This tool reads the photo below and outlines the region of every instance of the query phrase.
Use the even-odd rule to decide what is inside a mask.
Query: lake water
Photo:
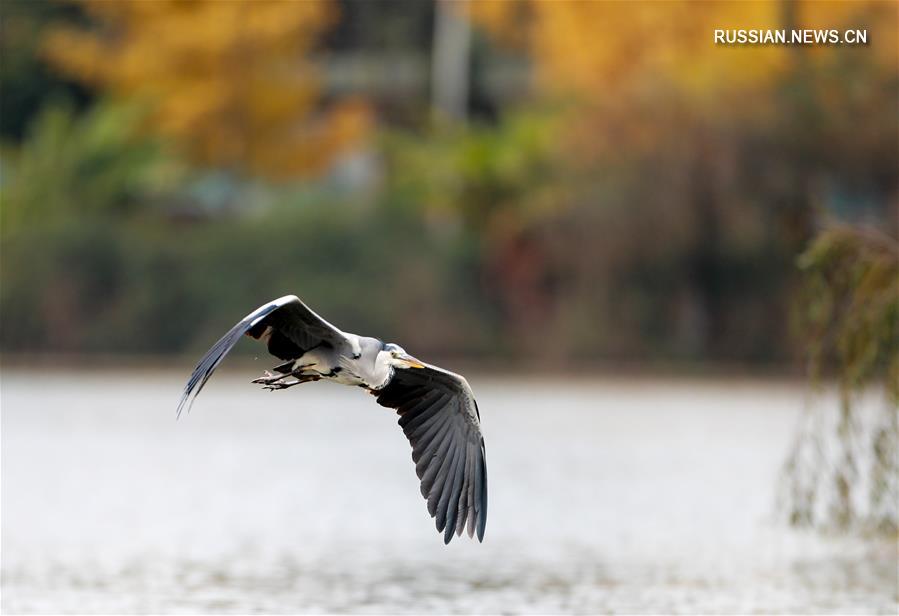
[[[487,613],[706,612],[897,613],[898,596],[896,543],[832,538],[785,529],[774,514],[775,484],[804,403],[805,391],[798,385],[759,382],[555,381],[470,378],[479,400],[488,454],[490,512],[484,544],[458,537],[445,547],[421,500],[408,445],[391,412],[359,390],[319,382],[279,392],[263,392],[248,383],[256,371],[224,371],[213,377],[189,415],[175,422],[174,411],[185,373],[25,371],[2,372],[2,611],[6,613],[88,612],[219,613]]]

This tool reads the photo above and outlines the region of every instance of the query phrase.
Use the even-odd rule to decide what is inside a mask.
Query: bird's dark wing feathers
[[[258,340],[268,326],[272,327],[268,343],[268,349],[271,354],[283,360],[297,359],[307,351],[324,344],[346,352],[349,345],[344,333],[320,317],[295,296],[287,296],[293,299],[253,326],[247,333]]]
[[[479,541],[483,541],[487,512],[487,475],[484,443],[480,430],[479,413],[470,388],[463,377],[427,364],[423,369],[397,369],[388,384],[375,392],[378,404],[395,409],[400,417],[398,422],[412,445],[412,456],[421,485],[421,495],[426,498],[429,514],[436,519],[437,530],[444,532],[444,541],[448,544],[454,533],[459,536],[466,527],[470,537],[476,530]]]
[[[245,317],[223,336],[204,356],[196,366],[184,390],[177,409],[178,417],[184,408],[189,408],[207,381],[226,355],[245,334],[258,339],[264,335],[269,326],[268,349],[271,354],[283,360],[295,359],[311,348],[325,344],[338,349],[349,343],[341,331],[320,317],[296,297],[291,295],[274,300],[262,306]]]

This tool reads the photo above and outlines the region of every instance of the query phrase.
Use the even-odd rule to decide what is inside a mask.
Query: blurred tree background
[[[897,234],[897,101],[896,4],[889,2],[791,2],[709,3],[699,12],[690,3],[530,2],[427,3],[395,1],[217,2],[213,0],[137,2],[5,0],[0,7],[2,115],[0,344],[6,353],[194,353],[248,308],[271,296],[296,292],[347,329],[398,339],[420,355],[522,363],[536,349],[562,370],[584,361],[631,365],[738,366],[800,365],[806,342],[797,324],[802,277],[795,260],[826,221],[836,219]],[[714,46],[712,32],[723,27],[868,29],[867,46]],[[444,105],[439,94],[445,73],[465,86],[461,108]],[[360,288],[377,294],[376,306],[360,306],[352,301]]]
[[[0,348],[7,354],[196,354],[249,309],[272,297],[294,292],[345,329],[402,341],[410,351],[429,358],[489,361],[510,368],[553,365],[558,372],[592,364],[697,369],[725,366],[778,371],[810,361],[813,374],[837,374],[842,396],[838,459],[821,462],[818,435],[800,434],[785,477],[793,523],[831,522],[845,527],[864,514],[875,527],[896,530],[897,454],[899,150],[897,4],[889,1],[829,2],[639,2],[505,2],[162,0],[143,2],[4,0],[0,7]],[[714,28],[827,28],[868,30],[866,45],[715,46]],[[886,385],[886,411],[860,452],[854,398],[872,381]],[[859,473],[870,477],[868,506],[858,506]],[[836,495],[821,514],[823,483]],[[360,290],[377,300],[358,305]],[[870,474],[858,469],[867,454]]]

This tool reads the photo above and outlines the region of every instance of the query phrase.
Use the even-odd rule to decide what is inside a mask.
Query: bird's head
[[[401,347],[393,343],[385,343],[379,355],[384,359],[387,364],[395,368],[405,369],[412,368],[424,368],[425,366],[417,359],[409,354]]]

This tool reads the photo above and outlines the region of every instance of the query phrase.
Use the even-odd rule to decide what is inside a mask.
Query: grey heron
[[[364,388],[374,395],[378,404],[397,410],[399,423],[410,443],[422,495],[427,501],[427,509],[447,543],[466,528],[470,538],[476,531],[479,542],[483,540],[487,513],[487,477],[484,441],[481,435],[479,409],[465,377],[417,360],[395,344],[342,331],[316,314],[296,296],[288,295],[265,304],[243,318],[206,353],[196,366],[183,392],[177,411],[178,418],[185,408],[189,410],[195,398],[227,354],[244,335],[266,342],[268,351],[283,362],[252,382],[271,390],[285,389],[304,383],[322,380]]]

